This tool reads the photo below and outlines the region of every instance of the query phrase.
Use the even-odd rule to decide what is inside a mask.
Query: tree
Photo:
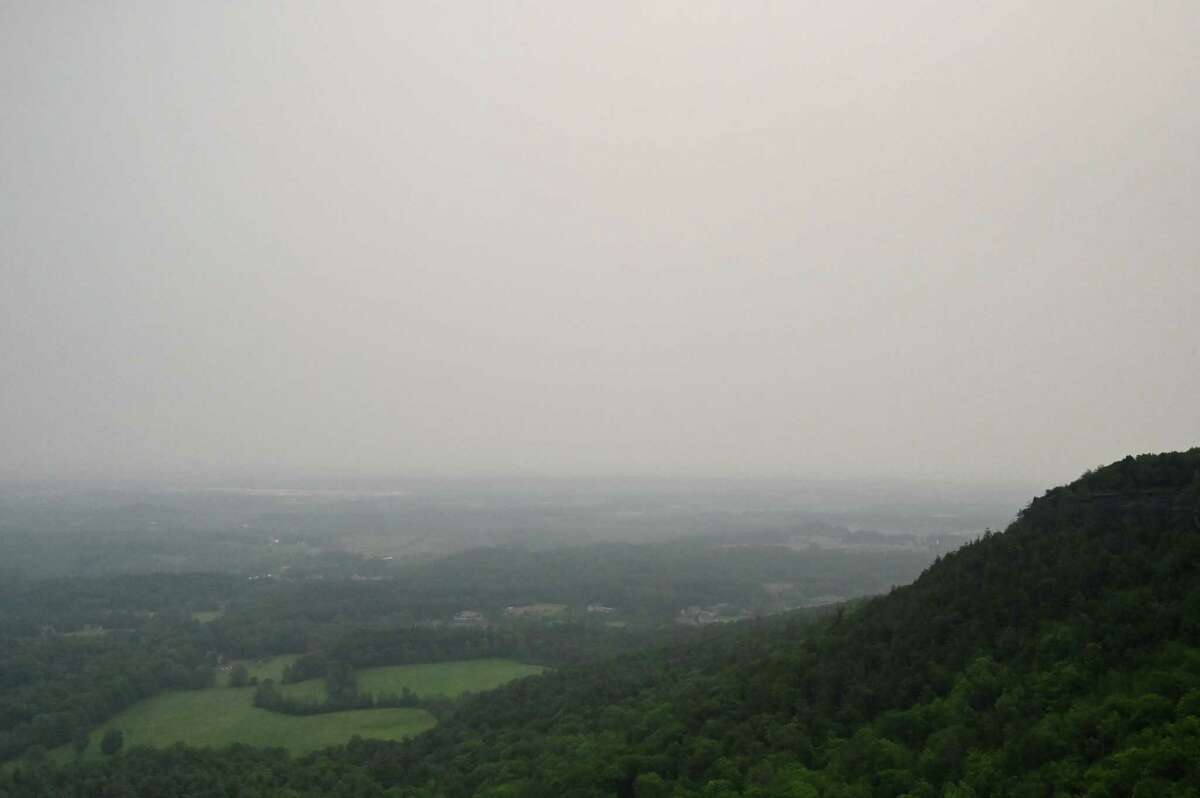
[[[47,751],[44,746],[35,744],[27,749],[25,755],[26,759],[30,764],[39,765],[45,763],[47,756]]]
[[[667,798],[670,794],[670,789],[660,775],[652,772],[639,774],[634,781],[633,789],[635,798]]]
[[[90,736],[85,728],[77,729],[72,739],[72,748],[77,758],[81,758],[88,747],[90,743]]]
[[[244,664],[239,663],[233,666],[230,676],[230,686],[235,688],[246,687],[249,683],[249,676],[248,671]]]
[[[357,686],[356,677],[352,666],[344,662],[330,661],[327,666],[326,677],[326,688],[331,701],[352,701],[357,695]]]
[[[100,743],[100,749],[103,754],[110,756],[120,751],[124,743],[124,736],[122,730],[114,728],[110,728],[104,734]]]

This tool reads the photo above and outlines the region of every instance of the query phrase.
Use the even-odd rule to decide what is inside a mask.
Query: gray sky
[[[1200,444],[1200,13],[1196,0],[1144,2],[417,3],[71,2],[0,0],[0,478],[111,476],[558,474],[864,476],[1062,481],[1125,454]]]

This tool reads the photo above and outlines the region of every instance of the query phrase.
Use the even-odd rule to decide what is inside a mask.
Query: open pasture
[[[382,739],[400,739],[423,732],[437,724],[434,717],[422,709],[370,709],[302,716],[290,716],[253,707],[253,689],[222,686],[208,689],[168,691],[134,705],[93,731],[85,759],[100,759],[99,741],[109,727],[123,730],[126,748],[139,745],[162,747],[178,742],[196,746],[220,747],[234,743],[283,748],[300,753],[346,742],[353,736]],[[360,692],[375,694],[399,694],[406,687],[420,696],[455,696],[492,689],[512,680],[544,672],[542,667],[496,658],[362,669],[357,674]],[[295,654],[242,662],[253,677],[278,679]],[[286,694],[321,702],[325,697],[324,679],[315,679],[280,687]],[[67,745],[51,751],[52,760],[67,761],[74,756]]]
[[[140,745],[163,747],[179,742],[194,746],[220,747],[235,743],[267,747],[281,747],[300,753],[345,742],[355,735],[380,739],[400,739],[431,729],[437,723],[431,714],[419,709],[384,709],[349,711],[299,717],[280,714],[256,708],[252,703],[253,688],[212,688],[192,691],[170,691],[136,704],[93,731],[85,759],[100,758],[99,743],[105,731],[111,727],[123,730],[126,747]],[[67,746],[53,751],[53,757],[61,762],[73,756]]]
[[[359,692],[369,694],[400,694],[406,687],[420,697],[444,696],[454,698],[467,691],[478,692],[493,689],[515,679],[538,674],[546,670],[540,666],[525,664],[506,659],[491,658],[422,664],[376,667],[359,670],[356,674]],[[322,701],[326,695],[323,679],[313,679],[279,687],[282,692],[292,698]]]

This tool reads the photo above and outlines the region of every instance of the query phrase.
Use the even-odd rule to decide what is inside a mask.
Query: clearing
[[[420,709],[386,709],[350,711],[298,717],[258,709],[252,705],[253,688],[211,688],[199,690],[169,691],[139,703],[122,712],[92,732],[85,759],[100,759],[99,741],[109,727],[123,730],[126,747],[141,745],[163,747],[178,742],[200,747],[220,747],[234,743],[268,747],[283,747],[299,753],[345,742],[355,735],[380,739],[400,739],[428,730],[437,724],[432,715]],[[54,750],[50,755],[57,761],[66,761],[74,756],[68,745]]]
[[[478,692],[493,689],[515,679],[542,673],[546,668],[505,659],[492,658],[434,663],[367,668],[356,671],[359,692],[376,695],[401,693],[405,687],[421,697],[441,696],[456,697],[467,691]],[[312,679],[279,687],[286,696],[322,701],[326,694],[323,679]]]
[[[168,691],[133,705],[93,731],[84,759],[100,759],[99,742],[106,729],[117,728],[124,732],[126,748],[139,745],[162,747],[179,742],[198,747],[220,747],[235,743],[267,747],[281,747],[300,753],[346,742],[353,736],[381,739],[402,739],[435,727],[436,719],[425,710],[404,708],[357,710],[295,717],[253,707],[254,688],[233,688],[225,686],[205,689]],[[359,690],[369,693],[400,693],[405,686],[420,696],[456,696],[466,691],[490,690],[514,679],[544,672],[544,668],[504,659],[481,659],[363,669],[357,672]],[[251,675],[279,680],[285,667],[298,655],[282,655],[243,663]],[[280,687],[286,694],[324,700],[324,679],[316,679]],[[51,750],[50,758],[58,762],[67,762],[75,756],[68,745]]]

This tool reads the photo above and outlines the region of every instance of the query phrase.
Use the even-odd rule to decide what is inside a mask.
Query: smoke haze
[[[801,3],[154,3],[6,2],[0,13],[0,477],[204,478],[252,474],[423,475],[886,476],[1056,483],[1129,452],[1185,448],[1200,441],[1200,59],[1200,6],[1193,2]]]

